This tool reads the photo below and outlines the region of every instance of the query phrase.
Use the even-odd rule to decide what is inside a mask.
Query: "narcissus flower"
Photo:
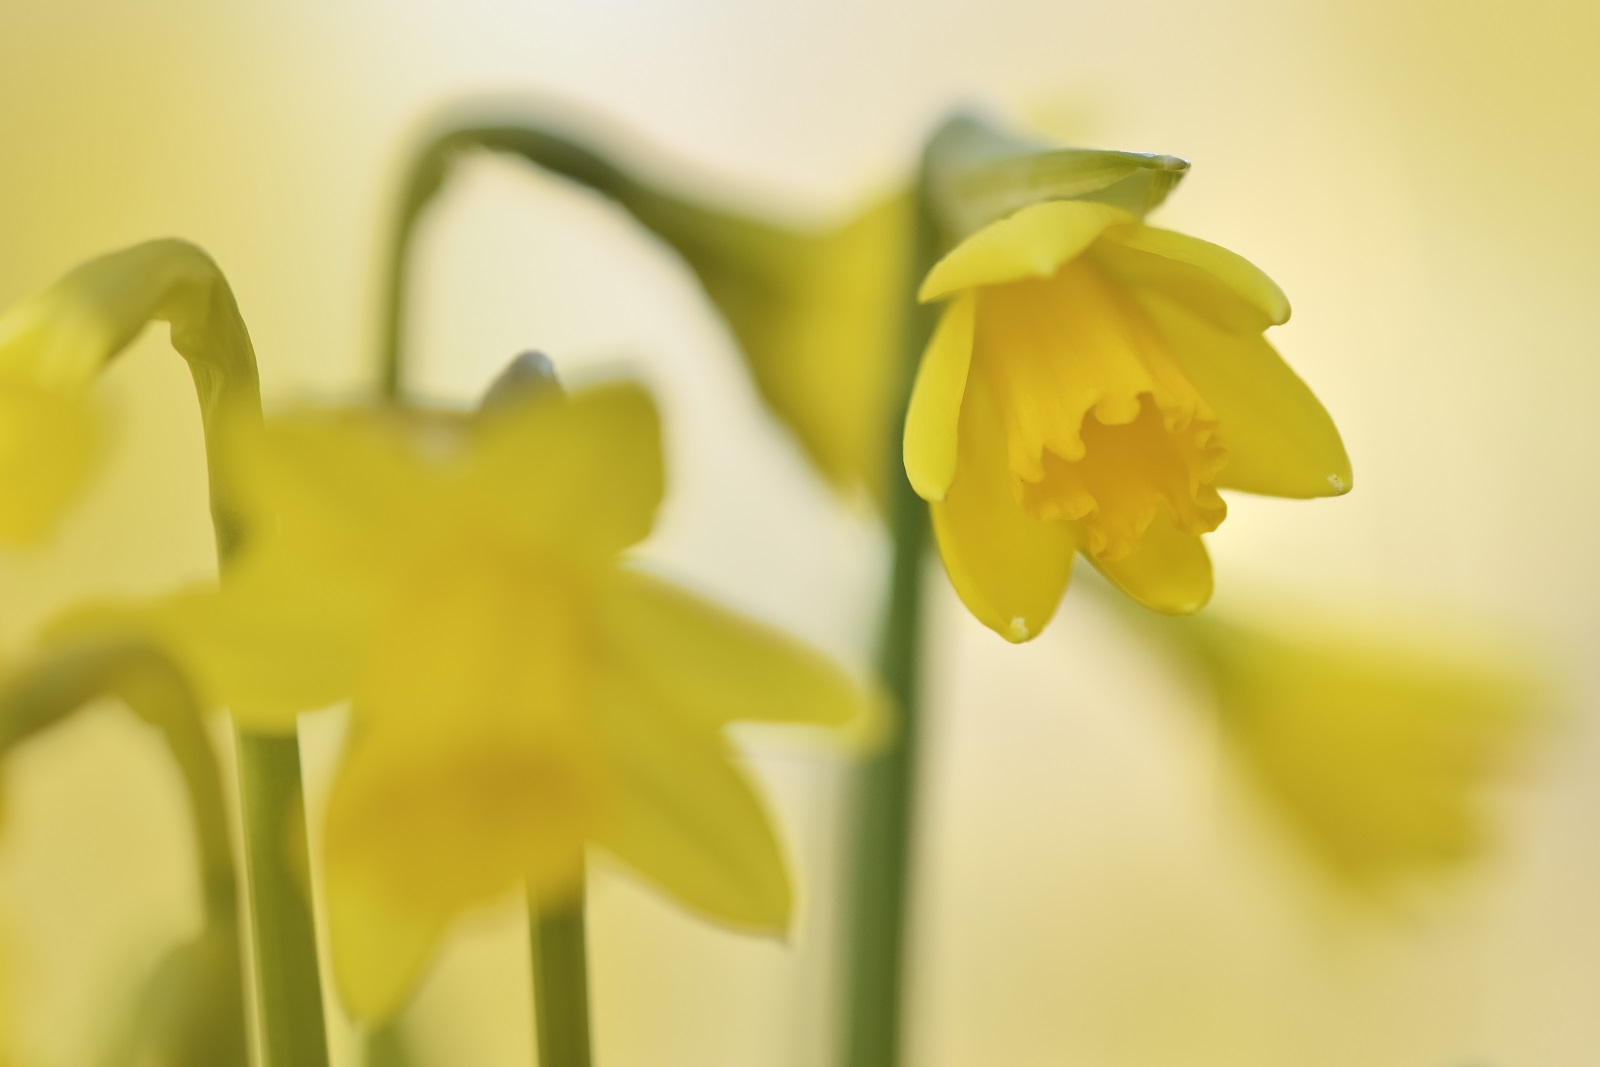
[[[103,429],[89,392],[97,374],[153,320],[171,322],[173,345],[192,367],[208,430],[237,411],[253,412],[258,404],[254,355],[231,291],[216,264],[199,248],[179,240],[157,240],[89,260],[51,286],[0,313],[0,543],[34,544],[46,538],[89,482],[103,445]]]
[[[1289,302],[1271,280],[1242,258],[1218,246],[1144,224],[1118,206],[1058,199],[1032,205],[975,232],[935,265],[921,286],[921,299],[949,301],[920,365],[904,431],[904,463],[912,486],[931,503],[934,531],[949,575],[970,611],[1012,642],[1035,637],[1051,617],[1067,584],[1075,553],[1081,552],[1120,589],[1149,608],[1176,614],[1195,612],[1210,598],[1213,572],[1201,536],[1219,526],[1227,512],[1219,488],[1301,498],[1343,494],[1351,485],[1350,465],[1339,436],[1324,408],[1261,335],[1267,327],[1288,320]]]
[[[1511,654],[1480,638],[1443,641],[1438,625],[1398,626],[1326,618],[1238,621],[1206,617],[1188,635],[1214,692],[1223,731],[1272,804],[1330,870],[1363,885],[1468,859],[1482,851],[1489,835],[1485,791],[1523,761],[1544,697],[1529,667]]]
[[[909,285],[913,212],[910,196],[902,193],[879,200],[836,226],[812,230],[792,229],[678,202],[663,204],[658,197],[634,207],[644,222],[669,241],[692,268],[739,343],[759,393],[777,417],[791,429],[819,471],[841,491],[865,490],[881,501],[885,487],[884,440],[893,417],[896,366],[900,355],[904,296]]]
[[[242,500],[259,527],[275,522],[277,532],[248,542],[218,596],[199,593],[167,604],[156,621],[188,654],[206,685],[252,728],[291,730],[296,713],[351,698],[352,734],[329,801],[325,837],[329,930],[335,972],[347,1006],[359,1019],[382,1019],[401,1003],[454,917],[526,884],[537,899],[558,902],[577,885],[586,845],[600,846],[692,909],[743,927],[781,929],[790,914],[790,885],[773,831],[723,732],[732,720],[842,725],[863,709],[863,696],[847,676],[811,650],[620,562],[619,554],[648,534],[663,489],[656,409],[642,388],[615,384],[565,398],[556,391],[498,405],[475,421],[368,412],[279,419],[237,451]]]
[[[0,540],[9,545],[33,545],[45,539],[87,484],[102,448],[102,421],[87,394],[98,368],[98,363],[73,358],[72,350],[80,348],[78,337],[87,332],[77,310],[69,302],[36,298],[15,306],[0,317]]]

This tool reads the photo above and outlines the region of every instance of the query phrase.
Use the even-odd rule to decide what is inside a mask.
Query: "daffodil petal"
[[[1076,545],[1070,529],[1063,523],[1041,522],[1025,512],[1016,498],[1007,462],[1005,435],[988,389],[981,375],[971,376],[962,410],[957,472],[943,501],[930,504],[933,528],[943,562],[958,595],[977,619],[1011,642],[1022,642],[1038,635],[1055,612],[1070,576]]]
[[[624,382],[589,388],[569,396],[542,396],[487,422],[472,449],[463,500],[471,506],[489,508],[496,520],[519,532],[542,550],[553,547],[594,557],[608,557],[648,536],[665,488],[659,417],[651,395],[638,383]]]
[[[99,414],[79,389],[50,389],[24,381],[0,381],[0,541],[12,545],[37,545],[53,531],[70,506],[80,497],[96,469],[103,451],[104,437]]]
[[[1163,514],[1158,514],[1144,535],[1139,549],[1129,556],[1117,561],[1092,560],[1099,571],[1125,594],[1154,611],[1172,615],[1184,615],[1196,613],[1209,601],[1213,590],[1213,574],[1210,558],[1200,537],[1180,530]]]
[[[430,435],[446,437],[460,427],[432,426],[427,418],[372,410],[329,411],[276,416],[261,429],[241,428],[232,447],[239,460],[243,496],[255,522],[278,529],[294,550],[314,549],[331,559],[366,561],[398,557],[415,536],[425,537],[442,505],[439,488],[418,461]],[[369,536],[376,528],[385,531],[382,538]]]
[[[1110,226],[1136,221],[1130,212],[1102,203],[1078,200],[1053,200],[1031,205],[970,235],[936,264],[925,278],[918,295],[922,302],[934,301],[971,288],[1052,275],[1062,264],[1078,257]]]
[[[765,625],[740,617],[672,585],[636,571],[620,571],[604,600],[603,619],[610,645],[643,687],[669,700],[682,713],[714,729],[735,721],[843,726],[867,713],[863,690],[845,672],[817,651]]]
[[[326,707],[349,697],[354,681],[359,630],[345,605],[304,572],[239,574],[240,581],[222,592],[193,593],[173,598],[156,609],[157,624],[199,679],[204,693],[227,707],[236,722],[248,729],[269,732],[294,732],[297,713]],[[306,587],[314,599],[308,602],[282,595],[296,586]],[[251,592],[265,585],[276,589],[271,597]]]
[[[918,368],[906,418],[903,445],[905,470],[913,487],[922,498],[932,501],[942,500],[956,472],[958,430],[962,397],[965,391],[973,348],[977,298],[967,293],[952,303],[943,313]]]
[[[618,768],[619,795],[610,821],[599,833],[598,844],[678,901],[711,918],[753,930],[780,932],[787,927],[793,905],[787,866],[765,810],[743,774],[732,764],[733,752],[725,738],[661,702],[646,686],[626,682],[621,670],[609,671],[599,717]]]
[[[519,720],[429,722],[397,721],[357,709],[352,737],[329,798],[324,842],[330,940],[336,977],[350,1014],[365,1021],[379,1021],[395,1012],[421,976],[442,933],[454,918],[524,889],[551,901],[571,892],[581,871],[584,841],[593,834],[610,799],[608,779],[586,732]]]
[[[1218,285],[1242,301],[1259,315],[1253,333],[1286,322],[1292,313],[1288,298],[1270,277],[1243,257],[1219,245],[1173,231],[1138,224],[1111,227],[1103,234],[1103,242],[1142,252],[1173,265],[1190,267],[1193,271],[1145,269],[1143,280],[1158,287],[1171,298],[1176,299],[1203,313],[1207,305],[1216,303],[1214,293],[1207,291],[1209,282]]]
[[[1218,487],[1282,497],[1303,498],[1342,495],[1352,487],[1351,464],[1338,431],[1323,405],[1263,337],[1226,331],[1169,301],[1147,298],[1145,303],[1189,379],[1211,407],[1217,419],[1219,436],[1230,452],[1228,462],[1217,479]]]
[[[334,976],[342,1004],[353,1019],[373,1024],[390,1018],[402,1008],[433,957],[453,917],[442,911],[419,907],[395,887],[358,871],[350,870],[334,855],[328,857],[326,883],[329,945]]]
[[[86,603],[55,620],[45,629],[44,640],[51,644],[87,638],[137,637],[157,646],[181,665],[207,708],[229,706],[242,727],[272,733],[293,732],[298,712],[330,705],[348,694],[348,658],[328,646],[339,639],[321,627],[302,625],[299,619],[249,616],[235,611],[210,584],[197,585],[156,601]]]

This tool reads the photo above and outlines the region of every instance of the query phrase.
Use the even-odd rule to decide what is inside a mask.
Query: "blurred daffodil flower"
[[[1360,883],[1437,868],[1476,856],[1486,844],[1490,825],[1484,807],[1485,791],[1523,760],[1544,697],[1531,669],[1512,653],[1479,640],[1423,641],[1417,633],[1439,633],[1437,625],[1401,633],[1397,627],[1326,619],[1245,622],[1209,617],[1182,624],[1188,641],[1211,684],[1224,733],[1269,798],[1331,870]]]
[[[815,466],[837,488],[846,492],[864,490],[881,502],[886,488],[885,439],[893,418],[897,366],[904,327],[902,307],[909,284],[913,211],[909,194],[885,197],[835,226],[815,229],[791,228],[677,201],[634,209],[685,258],[737,340],[758,391],[773,413],[793,432]]]
[[[514,106],[486,101],[453,107],[409,163],[395,229],[388,297],[385,375],[394,383],[403,354],[403,307],[411,244],[418,219],[446,183],[458,158],[481,149],[515,156],[606,195],[682,258],[737,340],[762,400],[795,435],[808,457],[834,487],[848,494],[864,490],[881,501],[888,473],[883,445],[894,421],[905,295],[911,283],[912,196],[904,192],[884,195],[832,226],[791,225],[731,208],[709,195],[718,184],[702,177],[665,179],[675,168],[636,139],[591,118],[580,122],[534,105]]]
[[[947,303],[917,374],[904,431],[905,470],[916,492],[931,503],[935,535],[948,572],[962,600],[981,621],[1012,642],[1035,637],[1053,615],[1079,551],[1128,596],[1157,611],[1179,614],[1197,611],[1210,597],[1213,573],[1201,535],[1215,529],[1227,513],[1219,488],[1300,498],[1342,494],[1351,487],[1351,468],[1338,433],[1322,405],[1261,335],[1267,327],[1288,320],[1289,303],[1274,282],[1244,259],[1216,245],[1147,225],[1124,207],[1088,200],[1050,200],[1033,204],[978,229],[936,264],[921,285],[920,299]]]
[[[99,257],[77,267],[53,285],[0,313],[0,543],[34,545],[47,537],[88,484],[103,446],[103,426],[88,391],[103,367],[155,319],[171,322],[173,345],[191,366],[208,431],[234,412],[251,413],[258,405],[254,353],[229,287],[213,261],[196,246],[177,240],[158,240]]]
[[[843,673],[809,649],[618,561],[622,552],[648,535],[663,489],[658,417],[645,390],[619,383],[566,396],[545,389],[496,401],[476,420],[375,411],[277,419],[237,449],[240,489],[248,516],[277,530],[248,544],[218,595],[200,592],[169,601],[151,619],[242,722],[259,729],[292,730],[298,712],[352,699],[352,732],[325,816],[326,885],[333,964],[346,1005],[358,1019],[382,1019],[398,1008],[455,917],[526,884],[535,897],[556,907],[579,881],[586,845],[600,846],[693,909],[735,925],[773,931],[787,923],[792,899],[784,861],[760,801],[736,763],[723,729],[734,720],[843,725],[863,710],[863,694]]]

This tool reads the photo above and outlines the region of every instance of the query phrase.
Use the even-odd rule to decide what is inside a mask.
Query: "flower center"
[[[1165,417],[1149,394],[1143,394],[1136,419],[1126,424],[1106,424],[1091,412],[1080,428],[1086,451],[1082,459],[1073,462],[1047,451],[1043,457],[1044,477],[1037,482],[1019,481],[1024,506],[1039,519],[1073,522],[1080,533],[1079,544],[1093,557],[1110,562],[1125,558],[1137,550],[1147,529],[1162,510],[1178,529],[1196,535],[1214,530],[1226,515],[1226,506],[1211,483],[1226,460],[1226,451],[1214,441],[1214,422],[1197,420],[1178,430],[1168,429]]]
[[[1130,295],[1086,258],[1067,263],[1049,279],[1018,282],[984,289],[980,295],[974,354],[977,372],[985,374],[1005,426],[1008,462],[1020,502],[1039,520],[1074,523],[1082,549],[1099,560],[1116,561],[1136,552],[1150,523],[1163,511],[1178,528],[1194,535],[1215,529],[1227,510],[1212,484],[1226,462],[1227,452],[1218,439],[1216,420],[1177,362],[1154,323]]]

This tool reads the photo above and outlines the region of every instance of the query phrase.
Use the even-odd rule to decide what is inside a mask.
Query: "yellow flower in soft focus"
[[[208,431],[237,412],[252,413],[258,405],[254,353],[230,289],[217,266],[204,251],[184,241],[168,239],[148,242],[89,260],[53,284],[0,314],[0,543],[35,544],[47,537],[90,480],[103,446],[103,429],[88,392],[100,371],[154,319],[170,321],[172,344],[191,366]]]
[[[1207,617],[1191,635],[1213,686],[1224,732],[1274,803],[1332,870],[1360,881],[1467,860],[1481,851],[1489,833],[1483,793],[1523,758],[1541,694],[1527,668],[1503,651],[1420,639],[1417,633],[1437,633],[1440,627],[1388,628],[1325,621],[1241,624]]]
[[[735,335],[760,394],[775,415],[793,431],[813,463],[835,487],[849,492],[863,489],[880,500],[885,489],[884,435],[891,422],[903,322],[902,307],[909,281],[913,204],[904,192],[876,202],[835,227],[812,230],[792,229],[660,198],[629,205],[686,260]]]
[[[376,412],[278,419],[237,450],[241,497],[258,524],[277,530],[248,542],[219,595],[179,597],[157,613],[215,696],[254,729],[293,729],[296,713],[351,698],[352,732],[326,811],[325,868],[332,961],[346,1005],[359,1019],[381,1019],[399,1006],[457,915],[527,885],[536,898],[557,903],[578,884],[586,845],[597,844],[689,907],[738,926],[777,930],[790,918],[790,887],[779,845],[723,731],[733,720],[842,725],[862,711],[863,695],[843,673],[814,652],[619,562],[619,554],[649,534],[663,488],[658,419],[648,394],[632,384],[498,404],[477,421]]]
[[[981,621],[1012,642],[1036,637],[1051,617],[1067,584],[1074,555],[1080,551],[1122,591],[1152,609],[1177,614],[1196,612],[1212,594],[1211,564],[1200,536],[1217,528],[1227,513],[1219,488],[1301,498],[1342,494],[1351,487],[1350,465],[1336,428],[1322,406],[1261,335],[1267,327],[1287,321],[1290,305],[1275,283],[1242,258],[1216,245],[1144,224],[1118,206],[1060,199],[1031,205],[976,232],[935,265],[921,287],[922,300],[949,300],[919,368],[904,431],[904,463],[913,488],[932,504],[934,530],[947,571],[962,600]]]
[[[87,393],[100,364],[72,358],[83,346],[85,327],[90,326],[71,304],[55,299],[36,299],[18,304],[0,316],[0,541],[10,545],[35,545],[46,538],[87,485],[102,450],[103,429]]]

